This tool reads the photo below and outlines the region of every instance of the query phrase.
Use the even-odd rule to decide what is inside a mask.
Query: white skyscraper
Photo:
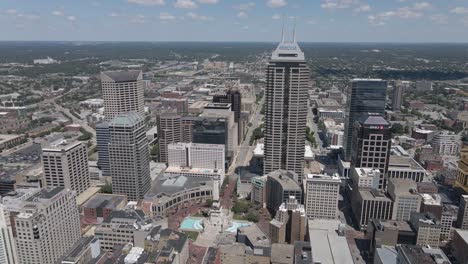
[[[18,259],[16,249],[15,243],[12,231],[11,224],[9,217],[9,212],[4,210],[5,206],[0,203],[0,263],[9,264],[13,264],[18,263]]]
[[[79,217],[79,213],[76,201],[76,193],[61,187],[48,187],[43,189],[31,189],[18,191],[17,197],[9,197],[3,200],[5,207],[12,214],[16,232],[16,247],[19,263],[24,264],[51,263],[56,263],[60,257],[70,250],[75,243],[81,238],[81,231]]]
[[[49,145],[42,150],[42,162],[47,186],[58,186],[73,190],[80,194],[90,187],[90,176],[88,164],[88,156],[87,147],[84,143],[76,141],[70,142],[62,139]]]
[[[267,84],[265,92],[265,136],[264,175],[279,169],[290,170],[296,172],[299,177],[299,182],[302,182],[304,163],[304,153],[307,110],[308,90],[308,86],[310,71],[306,63],[304,55],[294,38],[292,42],[288,42],[282,41],[272,55],[267,70]]]
[[[339,177],[324,175],[320,175],[308,174],[304,184],[305,194],[305,206],[307,217],[310,219],[336,219],[338,210],[339,190],[341,181]]]
[[[137,70],[130,71],[110,71],[101,73],[101,83],[104,102],[106,120],[112,120],[116,115],[134,112],[144,115],[144,98],[143,75],[141,71]]]
[[[109,128],[110,138],[108,147],[109,151],[110,170],[112,181],[112,187],[113,193],[127,195],[129,201],[136,201],[143,198],[146,192],[150,189],[151,182],[149,162],[150,162],[149,150],[143,116],[135,113],[117,115],[109,124]]]

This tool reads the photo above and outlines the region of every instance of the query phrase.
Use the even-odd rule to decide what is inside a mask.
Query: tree
[[[159,156],[160,151],[159,144],[155,144],[152,148],[150,153],[153,158],[153,160],[156,160]]]
[[[206,205],[207,207],[211,207],[213,203],[213,200],[209,198],[206,200]]]
[[[112,186],[111,184],[107,184],[102,187],[101,188],[101,193],[113,194],[112,193]]]
[[[402,127],[404,126],[398,123],[396,123],[392,125],[391,130],[392,134],[403,134],[405,131],[404,127]]]
[[[259,216],[258,214],[253,212],[249,212],[246,216],[246,220],[251,222],[255,222],[255,223],[259,221]]]

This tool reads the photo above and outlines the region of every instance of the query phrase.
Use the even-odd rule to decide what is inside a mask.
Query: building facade
[[[432,141],[432,147],[433,145],[434,152],[440,155],[456,155],[458,154],[460,150],[461,140],[461,135],[453,133],[454,132],[445,131],[439,132],[441,133],[435,135]]]
[[[5,210],[5,206],[0,203],[0,263],[9,264],[14,264],[18,263],[18,259],[15,240],[13,234],[10,218],[9,212]]]
[[[369,113],[375,113],[384,115],[386,98],[387,83],[380,79],[353,79],[351,82],[351,88],[348,96],[346,109],[344,146],[345,160],[349,161],[351,160],[351,156],[353,140],[353,130],[355,122],[361,119],[362,115],[366,115]]]
[[[110,72],[101,72],[101,83],[104,102],[106,120],[111,120],[119,114],[133,113],[137,113],[144,116],[144,99],[143,76],[142,71],[110,71]]]
[[[54,142],[47,147],[42,149],[42,163],[46,182],[46,186],[53,186],[64,187],[76,191],[79,195],[90,187],[90,176],[88,164],[88,154],[87,147],[84,143],[76,141],[72,142],[68,142],[65,140],[59,140],[61,141]]]
[[[372,115],[363,116],[359,121],[355,123],[353,135],[353,148],[351,154],[351,167],[359,167],[377,169],[381,171],[381,177],[378,184],[378,189],[383,190],[386,188],[387,180],[387,174],[391,148],[391,125],[380,115],[370,114]]]
[[[287,42],[282,41],[272,55],[267,70],[267,85],[265,91],[265,142],[264,175],[276,170],[281,169],[293,171],[299,175],[299,183],[302,183],[302,177],[304,169],[304,151],[307,111],[308,85],[310,72],[305,60],[304,54],[295,41]]]
[[[297,174],[291,171],[281,170],[277,170],[272,172],[267,175],[266,188],[267,207],[270,212],[276,213],[276,212],[282,203],[287,201],[290,196],[294,196],[297,200],[302,201],[302,190],[297,181]]]
[[[324,175],[307,174],[304,184],[304,192],[305,208],[306,214],[309,219],[337,219],[338,209],[339,192],[341,181],[339,177]]]
[[[150,159],[148,143],[145,133],[145,129],[144,120],[142,116],[136,113],[117,115],[109,124],[110,139],[109,144],[109,156],[111,172],[113,193],[118,194],[125,194],[130,201],[136,201],[143,198],[145,194],[150,188],[151,184],[150,169]]]
[[[79,219],[79,213],[76,201],[76,193],[61,187],[48,187],[44,189],[33,189],[29,190],[20,198],[16,199],[12,199],[5,203],[12,216],[16,234],[16,246],[19,263],[29,264],[46,263],[55,263],[81,238],[81,231]]]
[[[416,183],[412,180],[408,179],[389,179],[388,191],[389,195],[392,199],[394,201],[392,217],[392,220],[404,221],[408,221],[412,212],[420,212],[421,198],[417,191],[417,187]]]
[[[283,243],[294,244],[295,241],[304,241],[306,237],[307,217],[305,212],[304,205],[300,204],[294,196],[290,196],[287,201],[281,204],[277,211],[274,219],[270,223],[270,237],[272,243]]]
[[[96,130],[96,148],[98,155],[98,159],[97,164],[101,171],[103,176],[110,176],[110,169],[109,154],[108,145],[110,138],[109,130],[109,126],[107,122],[102,122],[98,124],[97,124],[95,128]]]

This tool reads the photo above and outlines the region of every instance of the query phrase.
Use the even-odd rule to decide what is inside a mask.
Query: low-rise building
[[[353,167],[351,170],[351,177],[353,181],[354,185],[354,187],[360,188],[373,189],[378,189],[379,180],[381,176],[381,174],[380,170],[376,169],[368,168],[357,168]]]
[[[267,176],[263,176],[259,177],[253,177],[251,183],[252,185],[251,200],[255,202],[260,204],[264,209],[266,206],[266,186]]]
[[[306,237],[306,233],[307,219],[305,212],[304,206],[297,201],[293,195],[287,201],[281,204],[277,211],[274,219],[270,223],[270,238],[273,243],[287,243],[291,244],[297,241],[304,241]]]
[[[417,213],[415,212],[411,214],[410,222],[413,229],[417,232],[417,236],[416,245],[425,246],[438,247],[441,233],[441,227],[440,223],[432,214],[428,213]]]
[[[421,197],[418,193],[416,184],[413,180],[409,179],[390,179],[388,186],[388,192],[394,203],[393,207],[392,220],[404,221],[408,221],[412,212],[420,212]]]
[[[312,257],[311,261],[306,263],[354,264],[354,263],[348,243],[344,235],[344,228],[342,223],[338,220],[313,219],[308,221],[308,228],[310,240],[310,245],[312,252]]]
[[[363,229],[367,227],[368,222],[372,219],[385,220],[389,220],[392,218],[393,208],[393,201],[384,193],[375,189],[369,190],[361,189],[363,190],[354,190],[353,192],[351,204],[355,219]]]
[[[286,244],[282,244],[276,243],[271,245],[271,264],[294,264],[294,245]]]
[[[113,211],[117,210],[121,210],[125,207],[128,202],[126,195],[111,194],[107,194],[99,193],[89,199],[86,203],[81,206],[84,216],[84,218],[87,223],[98,224],[110,216]]]
[[[277,170],[268,174],[266,185],[267,201],[267,206],[268,210],[270,210],[274,215],[282,203],[286,202],[293,195],[297,200],[302,201],[302,190],[298,183],[298,177],[296,173],[292,171],[281,170]]]
[[[204,202],[208,199],[213,199],[213,179],[204,177],[189,177],[182,175],[172,175],[162,174],[154,183],[150,191],[145,196],[142,203],[143,203],[146,213],[152,216],[164,216],[171,210],[175,210],[177,208],[181,208],[190,204],[198,204]]]
[[[423,181],[426,174],[426,170],[413,159],[414,158],[409,157],[394,155],[390,155],[389,163],[388,168],[388,178],[390,179],[394,178],[403,179],[411,179],[415,181],[415,182],[419,182]]]
[[[304,183],[304,189],[305,193],[304,197],[304,201],[306,213],[309,219],[336,219],[338,212],[339,190],[340,189],[341,179],[337,176],[311,174],[307,174]]]
[[[452,248],[452,253],[459,263],[468,263],[468,230],[456,229],[454,232],[452,243],[451,242]]]
[[[373,252],[377,249],[386,246],[394,246],[398,244],[415,244],[417,236],[416,234],[407,221],[400,221],[388,220],[384,221],[378,220],[371,220],[368,225],[366,235],[370,242],[370,251]]]
[[[456,155],[459,153],[461,144],[461,136],[462,135],[447,131],[442,131],[434,136],[432,143],[435,153],[437,153],[440,155]]]

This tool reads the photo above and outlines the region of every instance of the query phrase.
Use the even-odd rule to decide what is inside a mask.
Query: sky
[[[0,0],[0,40],[46,40],[69,41],[261,41],[274,42],[280,40],[283,22],[290,37],[295,20],[298,41],[307,42],[468,42],[468,0],[264,0],[247,1],[230,0]]]

